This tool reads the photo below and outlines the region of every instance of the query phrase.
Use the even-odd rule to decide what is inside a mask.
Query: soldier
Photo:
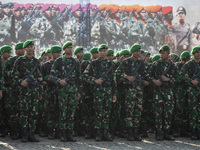
[[[0,133],[0,137],[5,137],[8,131],[9,129],[10,131],[10,117],[8,113],[9,113],[8,109],[8,105],[7,104],[9,100],[10,96],[8,88],[8,81],[7,79],[5,83],[4,81],[4,85],[6,82],[6,84],[2,90],[3,94],[3,97],[1,98],[0,109],[0,113],[2,117],[0,123],[0,128],[1,126]],[[2,46],[0,50],[1,54],[1,68],[3,72],[4,67],[6,62],[10,56],[12,48],[11,46],[5,45],[3,46]],[[4,77],[2,77],[4,80],[5,81]],[[4,73],[3,74],[4,76]]]
[[[106,55],[108,60],[111,60],[109,61],[113,62],[114,54],[114,50],[110,49],[108,49],[107,55]]]
[[[180,6],[177,10],[177,14],[179,22],[177,22],[174,24],[173,25],[173,29],[175,36],[175,51],[179,56],[183,51],[187,50],[191,50],[191,38],[192,36],[190,26],[187,22],[186,24],[185,21],[186,11],[184,7]]]
[[[90,52],[92,56],[92,60],[94,60],[98,58],[99,56],[98,48],[96,47],[95,47],[91,49]]]
[[[23,43],[17,43],[15,46],[15,50],[16,56],[10,58],[6,61],[5,66],[3,70],[4,70],[4,74],[6,90],[6,96],[7,100],[6,105],[7,112],[9,113],[10,119],[11,131],[10,131],[12,138],[12,140],[16,140],[20,131],[19,120],[19,113],[20,115],[19,108],[19,97],[18,92],[19,92],[16,87],[18,87],[18,85],[15,85],[13,79],[12,72],[14,64],[17,59],[18,58],[25,55],[24,54]],[[11,94],[8,93],[11,91]]]
[[[172,117],[172,112],[174,105],[174,100],[172,90],[172,84],[178,80],[178,76],[177,67],[174,63],[169,60],[170,49],[168,45],[164,45],[160,48],[159,52],[162,59],[157,61],[152,64],[150,72],[148,74],[148,80],[154,84],[156,85],[155,92],[155,98],[154,102],[155,108],[155,115],[156,135],[156,139],[159,140],[163,140],[163,129],[164,131],[164,139],[169,140],[174,140],[174,138],[170,136],[169,131],[171,125]]]
[[[42,73],[44,81],[44,84],[42,84],[46,87],[45,89],[45,93],[47,93],[45,96],[45,100],[44,104],[45,114],[46,120],[44,120],[46,125],[44,127],[47,127],[47,129],[45,129],[43,128],[43,131],[47,131],[48,133],[48,139],[53,139],[55,138],[54,129],[56,129],[56,135],[58,131],[58,120],[59,116],[58,105],[58,97],[57,88],[55,88],[55,84],[50,80],[50,72],[53,64],[58,57],[60,57],[60,55],[62,50],[63,49],[59,46],[56,45],[51,47],[50,51],[51,57],[52,55],[51,59],[46,62],[42,65]]]
[[[24,50],[26,51],[26,55],[16,60],[14,65],[13,72],[13,76],[16,84],[20,86],[20,101],[19,105],[20,109],[20,118],[21,126],[23,133],[22,142],[26,142],[28,141],[39,142],[39,140],[34,136],[34,132],[36,128],[37,119],[38,115],[38,108],[39,98],[41,101],[41,94],[42,86],[41,88],[42,77],[40,71],[40,63],[38,59],[34,58],[34,49],[35,49],[33,40],[27,40],[23,45]],[[31,77],[30,74],[31,70],[32,72]]]
[[[80,46],[76,48],[74,52],[75,56],[76,54],[76,58],[78,61],[81,57],[82,55],[83,57],[83,48],[84,47]],[[80,61],[81,63],[81,60]]]
[[[193,26],[192,33],[193,33],[192,36],[191,44],[193,48],[194,47],[200,45],[200,20],[199,23],[198,21],[194,27]]]
[[[101,141],[102,139],[102,134],[104,139],[104,140],[111,141],[113,140],[108,131],[109,127],[110,116],[111,106],[111,101],[116,102],[116,82],[114,76],[114,70],[107,75],[106,78],[107,82],[104,82],[102,78],[98,78],[99,75],[106,72],[109,67],[111,67],[112,63],[111,61],[107,60],[106,56],[107,52],[107,45],[103,44],[101,44],[98,49],[100,56],[99,58],[91,62],[84,72],[84,80],[85,80],[94,86],[94,90],[95,89],[93,94],[94,98],[94,107],[95,111],[94,122],[94,127],[96,131],[96,141]]]
[[[66,142],[67,140],[70,141],[75,142],[76,140],[72,135],[73,130],[74,126],[74,117],[78,100],[80,99],[81,82],[80,69],[80,64],[73,58],[72,57],[72,52],[73,50],[72,46],[72,42],[68,42],[64,44],[63,49],[65,51],[65,55],[56,60],[53,65],[50,74],[50,78],[53,82],[53,83],[57,84],[59,88],[58,90],[59,108],[60,112],[59,117],[59,125],[61,133],[61,141]],[[74,83],[66,82],[67,79],[65,77],[71,76],[71,81],[74,81]],[[72,73],[67,76],[67,74],[70,72],[69,71]]]
[[[194,140],[200,139],[200,125],[198,117],[200,116],[199,111],[199,101],[198,103],[199,97],[199,80],[198,82],[199,78],[200,70],[199,64],[200,60],[200,46],[197,46],[192,49],[192,53],[194,57],[194,59],[186,63],[182,68],[180,72],[181,79],[185,81],[185,82],[189,87],[188,91],[189,93],[189,113],[190,127],[192,128],[192,132],[191,139]]]

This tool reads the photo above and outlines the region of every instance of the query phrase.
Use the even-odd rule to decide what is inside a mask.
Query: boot
[[[128,135],[127,140],[130,141],[134,141],[135,140],[133,136],[133,132],[131,127],[127,129]]]
[[[48,133],[48,139],[55,139],[54,131],[53,128],[49,128]]]
[[[17,140],[18,138],[18,133],[16,129],[13,129],[12,132],[11,136],[12,135],[11,139],[13,140]]]
[[[197,138],[200,139],[200,129],[198,129],[197,132]]]
[[[136,129],[135,127],[133,131],[133,136],[136,142],[137,141],[141,141],[142,139],[139,134],[138,131],[137,127]]]
[[[39,142],[39,140],[35,137],[34,132],[33,130],[30,130],[29,135],[29,140],[33,142]]]
[[[166,130],[165,131],[164,139],[166,140],[170,140],[171,141],[175,140],[174,137],[170,136],[169,131],[168,129]]]
[[[62,142],[67,142],[67,137],[66,130],[62,130],[60,134],[60,138]]]
[[[144,138],[148,138],[149,137],[147,131],[148,130],[143,130],[145,131],[142,131],[141,137]]]
[[[74,142],[78,141],[73,137],[72,132],[70,129],[67,133],[67,137],[68,141]]]
[[[173,137],[180,137],[180,130],[178,129],[174,129],[173,132]]]
[[[197,140],[198,138],[197,139],[197,134],[196,129],[193,129],[192,131],[191,140]]]
[[[2,125],[0,128],[0,137],[5,137],[6,136],[5,127]]]
[[[182,137],[191,137],[191,133],[186,130],[187,129],[182,129],[180,135]]]
[[[118,137],[123,138],[127,138],[128,136],[125,130],[123,128],[119,133]]]
[[[23,129],[22,132],[22,138],[21,142],[28,142],[28,130],[27,129]]]
[[[85,132],[85,139],[90,139],[91,137],[91,129],[88,127],[86,127]]]
[[[39,132],[39,136],[42,137],[47,137],[47,134],[44,129],[41,129]]]
[[[102,140],[102,135],[100,129],[97,129],[96,132],[96,139],[95,140],[99,142]]]
[[[156,139],[160,141],[163,141],[163,133],[161,128],[158,128],[156,132]]]
[[[113,141],[113,140],[107,129],[104,129],[103,132],[103,139],[106,141]]]

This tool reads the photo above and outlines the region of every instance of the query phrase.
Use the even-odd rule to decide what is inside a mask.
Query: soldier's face
[[[24,49],[19,49],[17,50],[16,51],[16,55],[19,56],[24,56],[25,52]]]
[[[12,14],[14,14],[14,7],[13,5],[10,9]]]
[[[159,10],[157,13],[158,18],[161,19],[163,17],[162,12],[162,10]]]
[[[127,55],[124,55],[123,60],[129,58],[131,56]]]
[[[99,52],[100,57],[102,58],[106,58],[107,53],[107,49],[101,49]]]
[[[10,7],[6,6],[8,7],[3,8],[3,12],[7,15],[9,15],[10,11]]]
[[[156,17],[156,13],[151,12],[150,14],[149,12],[149,16],[152,20],[153,19]]]
[[[106,10],[103,10],[99,13],[101,13],[101,16],[105,18],[107,15],[108,14]]]
[[[14,15],[16,15],[14,16],[18,18],[22,15],[21,14],[20,10],[16,10],[18,11],[15,11]]]
[[[91,17],[95,14],[96,10],[97,9],[90,9],[90,15]]]
[[[60,12],[57,8],[56,12],[56,16],[58,16]]]
[[[150,58],[150,55],[147,55],[145,59],[145,62],[149,62]]]
[[[34,53],[34,49],[35,49],[34,45],[29,45],[25,48],[24,48],[28,56],[29,55],[33,55]]]
[[[161,51],[160,54],[162,60],[165,60],[169,58],[169,51]]]
[[[142,59],[143,60],[145,56],[145,53],[141,53],[140,55],[140,59]]]
[[[173,13],[171,12],[166,15],[167,19],[172,20],[173,20]]]
[[[38,7],[36,7],[34,11],[34,13],[36,13],[41,9]]]
[[[83,50],[79,51],[76,55],[78,59],[79,57],[80,59],[81,55],[83,55]]]
[[[200,51],[197,51],[197,52],[193,54],[194,58],[194,59],[199,60],[200,60]]]
[[[173,63],[174,62],[175,56],[174,55],[170,55],[170,59]]]
[[[52,15],[50,7],[49,9],[47,9],[44,13],[46,17],[50,18]]]
[[[3,52],[3,57],[4,59],[8,59],[10,57],[11,53],[12,52],[5,52],[4,54]]]
[[[62,52],[59,52],[55,53],[51,53],[52,57],[55,59],[59,57],[60,57],[61,53]]]
[[[108,60],[113,61],[114,55],[112,54],[109,56],[107,56]]]
[[[142,10],[139,14],[141,20],[146,20],[147,16],[147,14],[146,10]]]
[[[135,10],[134,15],[136,18],[139,18],[139,15]]]
[[[30,13],[33,9],[33,7],[31,7],[27,10],[27,14],[31,14]]]
[[[121,16],[120,11],[117,11],[115,14],[115,18],[120,19]]]
[[[82,15],[82,9],[80,8],[74,12],[74,16],[80,18]]]
[[[52,7],[51,13],[52,11],[52,16],[56,16],[56,8],[54,7]]]
[[[178,14],[178,19],[180,20],[184,20],[185,18],[185,14],[181,12],[181,13]]]
[[[21,10],[21,15],[24,16],[26,12],[24,8]]]
[[[64,49],[65,53],[65,54],[70,55],[72,55],[73,49],[73,47],[72,46],[68,46]]]
[[[95,59],[97,59],[99,57],[99,53],[94,53],[93,55],[92,53],[92,58]]]
[[[132,52],[134,58],[138,58],[136,59],[140,58],[141,53],[140,49],[134,52]]]

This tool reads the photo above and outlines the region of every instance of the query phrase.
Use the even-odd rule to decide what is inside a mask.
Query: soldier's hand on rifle
[[[104,82],[103,81],[102,78],[98,78],[100,79],[96,79],[95,82],[100,85]]]
[[[117,101],[117,97],[115,96],[113,96],[113,100],[111,101],[116,102]]]
[[[0,100],[2,98],[3,94],[2,95],[2,90],[0,90]]]
[[[167,82],[170,81],[170,78],[166,78],[168,77],[162,75],[162,77],[161,75],[162,80]]]
[[[199,82],[196,78],[195,80],[192,80],[191,83],[196,86],[197,84],[198,86]]]
[[[126,77],[130,82],[134,82],[135,80],[136,79],[132,76],[128,76]]]
[[[67,84],[68,83],[64,80],[60,80],[59,82],[62,86],[66,86]]]
[[[147,86],[149,85],[149,82],[144,80],[143,83],[146,87]]]
[[[21,84],[23,87],[27,87],[28,83],[26,78],[25,80],[22,81]]]
[[[81,94],[79,92],[77,95],[77,100],[79,101],[81,97]]]
[[[160,86],[162,85],[162,82],[159,80],[152,80],[155,85]]]

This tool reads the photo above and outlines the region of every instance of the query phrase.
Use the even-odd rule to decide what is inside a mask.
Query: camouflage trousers
[[[135,87],[137,88],[131,88],[133,87],[127,88],[126,89],[126,93],[124,106],[125,110],[125,121],[126,127],[132,127],[139,128],[139,123],[141,118],[142,106],[143,89],[139,86]]]
[[[174,89],[175,103],[173,113],[173,128],[178,129],[183,128],[187,128],[189,115],[188,108],[189,110],[188,103],[188,92],[184,89],[181,87],[177,88],[176,87],[176,92]]]
[[[101,90],[98,88],[95,89],[94,94],[94,112],[95,110],[94,119],[94,128],[97,129],[107,129],[109,128],[110,116],[111,111],[112,95],[112,88],[110,87],[102,87],[102,90]]]
[[[75,119],[74,130],[78,132],[80,131],[83,131],[84,129],[85,123],[83,117],[84,105],[82,97],[81,98],[77,103],[76,111],[74,121]]]
[[[61,130],[67,130],[67,129],[71,131],[73,130],[74,126],[74,118],[76,110],[77,104],[77,93],[67,93],[65,88],[62,88],[58,90],[58,94],[59,108],[59,126]]]
[[[172,120],[172,113],[174,106],[174,99],[172,91],[172,89],[168,88],[163,88],[160,90],[155,90],[155,99],[154,103],[155,111],[155,124],[156,128],[162,128],[166,130],[170,128]]]
[[[58,129],[59,113],[58,96],[57,91],[54,89],[47,87],[46,92],[47,93],[46,96],[45,102],[44,104],[46,120],[47,121],[45,126],[52,129],[53,128],[54,128]]]
[[[190,127],[194,128],[192,129],[198,129],[196,128],[200,129],[200,94],[198,90],[194,88],[190,87],[189,92],[189,117]]]
[[[22,87],[21,93],[20,96],[19,104],[20,114],[20,121],[22,128],[24,128],[29,129],[34,131],[36,129],[36,125],[38,118],[38,114],[39,96],[39,87],[30,87],[30,90],[25,89],[27,88]]]

